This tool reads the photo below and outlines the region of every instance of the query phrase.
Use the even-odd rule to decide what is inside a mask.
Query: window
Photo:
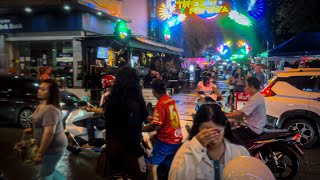
[[[11,86],[9,85],[11,85],[9,79],[5,77],[0,77],[0,85],[1,83],[0,90],[0,98],[6,99],[10,99],[14,96],[12,96],[12,91],[13,91]]]
[[[291,76],[293,77],[283,78],[282,80],[290,84],[298,89],[309,92],[319,92],[319,88],[317,86],[317,76]]]
[[[14,81],[13,79],[14,89],[14,93],[16,98],[20,99],[24,99],[37,100],[37,93],[39,85],[39,83],[35,81],[28,79],[15,79]]]

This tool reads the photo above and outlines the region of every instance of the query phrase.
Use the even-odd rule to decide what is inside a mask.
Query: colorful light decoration
[[[126,39],[128,36],[130,32],[126,25],[127,24],[123,21],[117,21],[115,25],[115,32],[116,36],[120,38],[122,40]]]
[[[231,41],[228,41],[224,43],[217,47],[217,49],[220,54],[221,58],[226,59],[242,59],[248,57],[249,52],[253,49],[248,45],[248,44],[241,40],[240,40],[234,45],[236,46],[233,46]],[[232,54],[232,49],[237,49],[235,54]]]
[[[256,18],[258,18],[262,16],[264,12],[264,1],[262,0],[248,0],[248,14],[253,17]]]
[[[221,57],[225,59],[230,57],[231,55],[231,48],[230,50],[231,45],[231,41],[228,41],[218,47],[217,48],[218,52],[220,53]]]
[[[170,27],[176,26],[182,22],[186,19],[186,14],[183,12],[186,11],[188,15],[195,14],[202,18],[209,20],[215,18],[221,14],[229,14],[229,18],[233,20],[237,23],[241,25],[248,26],[252,26],[252,22],[249,17],[245,15],[238,12],[236,6],[235,0],[232,0],[228,3],[225,2],[225,0],[166,0],[166,3],[162,3],[159,10],[159,15],[161,19],[166,20]],[[257,18],[263,15],[264,7],[264,0],[247,0],[247,9],[248,15],[253,16],[251,17]],[[233,6],[230,12],[230,6],[228,5]],[[175,12],[179,10],[181,12]]]
[[[212,19],[216,17],[220,14],[226,14],[230,12],[230,8],[226,6],[223,0],[191,0],[187,1],[183,0],[167,0],[166,3],[162,3],[160,6],[159,13],[160,18],[164,20],[170,19],[170,21],[175,21],[173,17],[176,15],[178,15],[179,22],[182,22],[186,17],[187,16],[184,14],[185,8],[189,14],[197,14],[199,17],[207,19]],[[174,22],[176,23],[171,23],[171,25],[176,25],[180,23]],[[181,12],[178,13],[174,13],[177,9]]]
[[[172,9],[166,6],[166,4],[162,3],[160,8],[159,13],[160,18],[164,20],[167,19],[171,18],[172,17],[172,13],[173,13]]]
[[[186,17],[185,14],[181,14],[177,15],[174,15],[168,19],[167,20],[167,24],[170,26],[168,27],[172,27],[175,26],[179,24],[183,21],[184,21]]]
[[[171,34],[170,29],[168,24],[166,24],[164,28],[164,35],[165,41],[167,41],[171,39]]]
[[[251,26],[252,24],[250,19],[246,16],[234,10],[232,10],[229,14],[229,18],[233,20],[237,23],[241,25],[247,26]]]

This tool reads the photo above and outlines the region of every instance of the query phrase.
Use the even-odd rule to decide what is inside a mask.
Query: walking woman
[[[38,97],[41,101],[32,116],[33,128],[34,137],[38,148],[36,155],[34,159],[35,164],[40,164],[40,179],[46,180],[61,179],[66,179],[63,175],[55,169],[58,162],[62,156],[67,145],[67,139],[63,130],[62,114],[60,109],[59,90],[57,83],[51,79],[47,79],[42,81],[39,88],[38,93]]]
[[[116,75],[115,81],[104,107],[106,123],[107,155],[107,160],[110,166],[109,171],[109,175],[113,175],[115,173],[121,173],[122,176],[128,176],[132,179],[136,179],[140,180],[145,179],[146,175],[145,171],[144,152],[140,145],[142,138],[142,123],[147,120],[148,113],[144,99],[142,94],[142,90],[139,77],[136,71],[133,68],[125,67],[120,69]]]

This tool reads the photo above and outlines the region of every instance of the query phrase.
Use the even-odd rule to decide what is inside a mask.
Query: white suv
[[[284,71],[275,72],[274,77],[270,80],[268,84],[261,92],[265,97],[268,119],[268,125],[279,128],[297,127],[302,135],[299,139],[300,145],[305,148],[310,148],[315,144],[320,132],[320,68],[306,68],[304,69],[292,69]]]

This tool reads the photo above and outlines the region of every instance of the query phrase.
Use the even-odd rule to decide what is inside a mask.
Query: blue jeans
[[[42,163],[40,166],[40,179],[43,180],[65,180],[66,178],[58,171],[55,168],[57,164],[61,158],[63,154],[63,152],[61,152],[56,154],[50,155],[44,155],[42,159]]]

